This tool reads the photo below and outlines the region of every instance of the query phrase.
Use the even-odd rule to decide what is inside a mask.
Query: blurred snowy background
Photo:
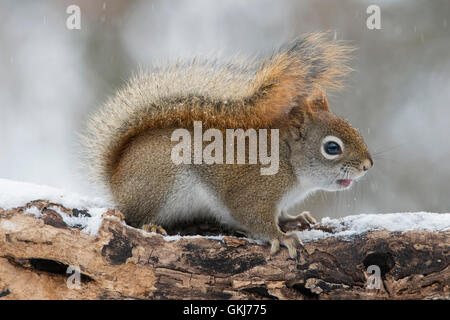
[[[332,110],[360,129],[374,156],[375,166],[366,177],[349,191],[333,194],[320,193],[311,197],[301,208],[311,210],[316,217],[329,216],[333,217],[359,213],[417,211],[450,212],[450,0],[421,1],[391,0],[375,1],[347,0],[307,1],[285,0],[246,0],[132,1],[114,0],[28,1],[0,0],[0,178],[40,183],[92,196],[98,192],[83,174],[77,147],[78,136],[89,113],[93,111],[110,95],[140,66],[147,67],[153,62],[200,53],[220,52],[224,56],[236,53],[253,55],[270,53],[273,48],[287,39],[305,32],[336,30],[337,39],[351,40],[359,49],[352,64],[357,71],[349,79],[347,88],[329,98]],[[371,3],[381,6],[381,30],[368,30],[366,26],[366,9]],[[66,7],[74,3],[81,7],[81,30],[66,29]]]

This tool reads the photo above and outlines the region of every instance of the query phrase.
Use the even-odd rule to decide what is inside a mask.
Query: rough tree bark
[[[331,238],[306,243],[298,260],[290,259],[285,248],[276,256],[269,256],[269,246],[249,242],[245,239],[227,236],[220,240],[201,238],[184,238],[174,241],[165,241],[163,236],[124,226],[122,213],[114,209],[106,212],[97,236],[82,233],[80,228],[66,226],[59,214],[48,207],[55,205],[68,214],[79,215],[79,210],[70,210],[47,201],[35,201],[24,207],[8,210],[0,210],[0,299],[181,299],[446,299],[450,298],[449,281],[449,231],[441,232],[413,231],[402,233],[392,233],[385,231],[375,231],[354,237],[351,241]],[[379,265],[381,272],[382,284],[381,289],[368,289],[366,283],[370,275],[366,272],[368,265]],[[67,284],[70,274],[65,274],[69,266],[79,267],[81,272],[80,289],[68,288]],[[45,214],[38,218],[22,212],[33,204]]]

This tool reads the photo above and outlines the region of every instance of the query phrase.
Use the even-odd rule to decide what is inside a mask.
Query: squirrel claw
[[[309,211],[305,211],[300,214],[300,218],[304,220],[301,221],[304,221],[305,224],[316,224],[317,222],[317,221],[314,217],[310,215]]]
[[[297,258],[298,248],[302,247],[303,243],[298,232],[293,231],[285,234],[285,236],[281,237],[282,238],[272,240],[271,250],[270,251],[271,255],[275,255],[280,249],[280,244],[286,247],[288,250],[290,258],[295,259]]]
[[[167,234],[166,230],[165,230],[162,226],[150,223],[151,224],[144,224],[142,227],[143,230],[147,232],[151,232],[160,234],[166,236]]]
[[[295,226],[299,224],[306,226],[307,228],[311,228],[311,225],[317,223],[316,219],[310,215],[311,214],[307,211],[302,212],[296,215],[292,215],[286,212],[287,211],[282,211],[280,216],[279,219],[279,223],[285,231],[295,229]]]

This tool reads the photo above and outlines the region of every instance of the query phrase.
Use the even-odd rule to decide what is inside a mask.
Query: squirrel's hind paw
[[[142,227],[143,230],[147,232],[152,232],[160,234],[166,236],[167,234],[166,230],[161,226],[159,225],[153,224],[149,223],[151,224],[144,224]]]
[[[280,244],[286,247],[288,250],[290,258],[295,259],[297,258],[298,252],[297,248],[298,249],[302,247],[303,243],[298,232],[292,231],[294,232],[289,232],[287,233],[282,237],[278,239],[273,239],[272,242],[270,251],[271,255],[275,255],[280,249]]]

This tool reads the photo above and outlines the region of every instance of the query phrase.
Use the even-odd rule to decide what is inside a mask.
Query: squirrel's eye
[[[323,139],[321,147],[321,152],[324,157],[329,160],[337,158],[339,155],[343,153],[344,147],[342,140],[337,137],[333,136],[328,136]]]
[[[332,155],[336,155],[341,153],[341,149],[339,145],[335,142],[329,141],[331,142],[327,142],[324,147],[327,154]]]

